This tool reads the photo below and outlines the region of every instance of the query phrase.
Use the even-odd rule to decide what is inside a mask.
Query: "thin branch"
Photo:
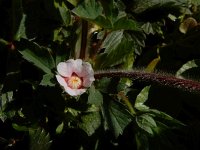
[[[81,59],[85,59],[87,45],[87,41],[88,29],[88,22],[84,20],[82,20],[82,28],[81,43],[80,58]]]

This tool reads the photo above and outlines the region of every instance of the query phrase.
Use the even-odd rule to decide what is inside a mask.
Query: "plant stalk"
[[[109,70],[107,71],[96,71],[94,75],[95,79],[99,79],[103,77],[118,77],[131,78],[133,81],[146,84],[149,85],[157,85],[180,89],[185,91],[192,92],[200,93],[200,82],[194,81],[194,80],[178,78],[174,76],[165,74],[155,73],[150,73],[142,71],[134,71],[114,70]]]

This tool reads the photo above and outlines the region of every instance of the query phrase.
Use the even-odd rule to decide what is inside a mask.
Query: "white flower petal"
[[[71,89],[70,87],[66,86],[64,86],[65,91],[70,95],[73,96],[77,96],[82,94],[87,91],[85,90],[87,89]]]
[[[83,62],[82,69],[82,71],[80,75],[82,77],[94,76],[94,72],[92,68],[91,64],[90,64],[87,62]]]
[[[60,62],[57,66],[57,70],[60,75],[66,77],[70,77],[73,72],[72,73],[73,63],[70,61],[66,61],[68,62]]]
[[[77,60],[71,59],[70,59],[65,62],[62,62],[58,64],[57,68],[59,75],[56,75],[56,77],[61,86],[63,86],[65,90],[69,95],[73,96],[77,96],[82,94],[87,91],[85,90],[87,89],[78,89],[69,87],[64,77],[67,77],[70,78],[74,72],[77,76],[83,79],[83,82],[81,83],[83,87],[90,87],[92,83],[95,79],[94,76],[94,72],[92,68],[91,64],[87,63],[89,62],[84,62],[80,59],[75,59]]]
[[[59,75],[56,75],[56,78],[60,85],[65,86],[67,86],[67,84],[64,78]]]
[[[73,66],[73,72],[74,72],[79,76],[80,73],[81,75],[82,69],[82,63],[83,63],[81,59],[76,59],[75,61],[74,59]]]
[[[95,78],[93,77],[87,77],[89,78],[84,78],[83,81],[83,86],[86,87],[90,87],[93,81],[95,81]]]

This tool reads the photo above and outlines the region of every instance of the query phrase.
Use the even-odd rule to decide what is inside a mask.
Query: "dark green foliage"
[[[200,30],[199,26],[200,16],[200,4],[198,0],[112,0],[0,0],[0,15],[1,19],[0,28],[0,150],[28,149],[33,150],[56,150],[60,149],[81,150],[125,149],[150,150],[200,150],[200,132],[199,128],[200,122],[200,93],[187,92],[186,88],[195,89],[188,79],[187,86],[175,78],[171,78],[167,75],[194,80],[199,82],[200,64]],[[66,93],[56,80],[57,68],[58,64],[69,59],[77,59],[81,58],[91,64],[96,75],[103,70],[107,73],[104,78],[97,76],[94,83],[80,96],[72,97]],[[136,71],[139,67],[138,73],[153,72],[155,76],[142,76],[140,81],[129,78],[124,78],[123,74],[132,69]],[[156,72],[161,73],[163,80],[161,86],[157,81]],[[113,77],[113,69],[123,70],[121,75]],[[150,78],[156,82],[146,87],[146,82]],[[173,85],[166,87],[169,80]],[[186,22],[189,16],[193,22]]]

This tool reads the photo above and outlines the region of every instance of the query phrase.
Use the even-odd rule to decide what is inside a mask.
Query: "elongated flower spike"
[[[94,74],[91,64],[87,63],[89,62],[84,62],[80,59],[75,59],[77,60],[71,59],[70,59],[65,62],[61,62],[57,65],[57,69],[58,73],[56,76],[57,80],[59,83],[69,95],[73,96],[77,96],[82,94],[87,91],[86,90],[86,89],[91,86],[92,82],[95,81]]]

